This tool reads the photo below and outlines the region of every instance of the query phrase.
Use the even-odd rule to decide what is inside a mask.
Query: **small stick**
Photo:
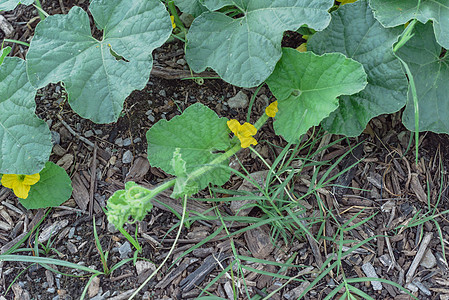
[[[87,139],[83,137],[78,133],[73,130],[63,119],[60,115],[57,115],[58,118],[61,122],[71,134],[79,139],[85,143],[89,146],[93,148],[94,148],[94,144],[90,141]]]
[[[96,167],[97,149],[97,144],[95,141],[93,153],[93,158],[91,166],[90,186],[89,195],[89,216],[92,216],[93,212],[94,202],[94,197],[96,178],[96,171],[97,165]]]
[[[62,14],[66,14],[66,10],[63,3],[63,0],[59,0],[59,2],[61,9]]]
[[[406,283],[410,283],[411,282],[415,272],[424,255],[427,248],[433,236],[433,233],[429,232],[427,233],[426,233],[422,241],[418,251],[416,254],[414,259],[406,275]]]

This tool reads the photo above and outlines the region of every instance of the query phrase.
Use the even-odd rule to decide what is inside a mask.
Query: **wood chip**
[[[38,241],[41,243],[45,242],[52,237],[54,237],[58,232],[69,224],[69,220],[65,219],[64,220],[58,221],[43,229],[41,233],[38,238]]]
[[[418,251],[406,275],[406,283],[410,283],[419,264],[422,259],[429,244],[433,236],[433,233],[429,232],[427,233],[426,233],[421,243]]]
[[[418,174],[414,173],[412,173],[411,176],[411,181],[410,183],[412,191],[414,192],[418,199],[419,200],[425,203],[427,203],[427,196],[424,190],[421,185],[420,181],[419,180]]]
[[[73,190],[72,195],[75,201],[80,208],[84,211],[86,211],[88,206],[89,200],[89,193],[87,188],[83,182],[83,181],[80,174],[79,173],[75,173],[75,175],[72,180],[72,184]]]
[[[243,216],[247,216],[253,208],[253,206],[241,209],[243,207],[258,202],[255,200],[233,200],[230,205],[231,211],[236,215]],[[259,186],[264,187],[266,178],[269,171],[265,170],[256,172],[250,174],[249,177],[256,182]],[[257,190],[253,183],[245,179],[242,184],[238,189],[238,191],[244,191],[253,192]],[[239,196],[234,196],[237,197]]]
[[[270,230],[267,225],[263,225],[252,229],[245,232],[244,236],[248,247],[253,257],[261,259],[265,258],[273,251],[274,247],[273,241],[271,239]]]
[[[138,156],[134,161],[127,175],[126,174],[125,182],[132,181],[137,182],[141,181],[148,172],[150,168],[150,166],[149,162],[147,158],[142,156]]]

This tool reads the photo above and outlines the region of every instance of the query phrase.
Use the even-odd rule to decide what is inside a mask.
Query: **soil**
[[[333,135],[324,143],[324,133],[318,128],[311,129],[302,142],[305,146],[296,152],[289,163],[292,170],[299,170],[287,188],[306,208],[306,225],[314,237],[322,237],[317,243],[305,234],[281,231],[272,223],[239,233],[251,224],[228,224],[230,232],[237,234],[227,239],[220,223],[212,221],[197,221],[182,230],[180,238],[172,255],[163,267],[138,295],[136,299],[195,299],[203,290],[229,300],[232,280],[224,275],[209,286],[224,268],[235,260],[232,243],[240,255],[300,266],[287,268],[250,261],[241,261],[244,266],[282,275],[278,277],[262,275],[249,271],[245,272],[245,281],[252,299],[262,298],[273,292],[269,299],[295,299],[316,277],[318,268],[325,269],[324,261],[338,253],[339,227],[346,222],[349,226],[365,221],[360,225],[346,230],[340,238],[355,241],[344,245],[350,247],[361,241],[371,240],[354,253],[342,258],[342,269],[323,276],[303,299],[324,299],[344,278],[374,277],[364,271],[372,265],[376,276],[399,283],[407,278],[415,257],[424,248],[426,262],[421,261],[411,276],[415,285],[409,288],[418,299],[449,299],[446,257],[449,226],[445,211],[449,209],[447,196],[449,141],[447,135],[425,133],[420,135],[419,162],[415,164],[414,142],[409,148],[410,133],[401,125],[399,113],[374,118],[359,138],[349,138]],[[108,268],[133,256],[133,251],[125,237],[109,224],[102,209],[111,195],[130,179],[148,187],[158,184],[170,177],[161,170],[150,166],[146,157],[146,131],[160,119],[171,119],[193,103],[201,102],[223,117],[246,120],[247,109],[230,108],[227,101],[241,90],[250,98],[256,89],[240,89],[217,79],[206,79],[202,85],[192,80],[168,79],[175,70],[181,72],[188,70],[184,60],[183,45],[174,41],[154,51],[154,65],[161,73],[153,73],[146,87],[140,91],[134,91],[126,100],[121,117],[114,124],[95,124],[76,115],[67,103],[64,90],[58,83],[38,91],[36,99],[38,116],[47,122],[52,132],[60,141],[55,144],[50,160],[65,168],[73,182],[73,197],[60,207],[47,210],[25,210],[9,189],[0,186],[0,219],[5,225],[0,228],[0,249],[3,254],[43,218],[42,225],[19,247],[33,250],[13,253],[53,258],[103,270],[93,231],[94,221],[103,252],[108,252]],[[142,222],[124,226],[131,235],[137,230],[138,241],[143,248],[136,265],[130,260],[107,275],[100,275],[90,286],[86,299],[127,299],[165,258],[174,241],[179,218],[162,204],[155,203],[155,207]],[[67,267],[0,261],[0,299],[79,299],[88,282],[88,273]],[[13,11],[0,13],[13,25],[14,33],[9,38],[28,42],[38,21],[36,11],[31,7],[20,6]],[[200,192],[189,204],[190,211],[203,211],[215,207],[224,214],[233,215],[227,191],[213,189]],[[269,164],[273,163],[285,143],[274,131],[270,120],[256,137],[259,143],[255,148]],[[396,287],[382,283],[380,289],[374,282],[355,282],[351,284],[375,299],[412,299]],[[237,154],[241,166],[233,159],[230,165],[243,172],[245,168],[256,179],[267,167],[253,154],[245,148]],[[75,4],[87,9],[88,0],[43,1],[43,9],[51,14],[66,13]],[[258,93],[251,114],[251,122],[263,113],[272,96],[265,85]],[[286,33],[282,45],[295,48],[304,41],[298,33]],[[234,174],[224,188],[231,191],[249,184]],[[36,245],[36,238],[55,224],[60,225],[48,241]],[[331,178],[328,183],[315,194],[306,195],[310,185],[323,178]],[[171,199],[169,193],[159,196],[158,200],[179,210],[179,201]],[[243,282],[234,281],[239,299],[248,299]],[[25,57],[26,47],[10,43],[13,49],[10,55]],[[257,207],[248,214],[253,217],[263,217],[264,211]],[[220,204],[211,200],[211,194],[224,199]],[[420,224],[416,219],[439,214]],[[327,145],[327,149],[311,156],[316,149]],[[197,244],[216,233],[216,237],[203,244]],[[131,163],[123,158],[131,153]],[[325,212],[333,212],[320,217],[320,209]],[[303,281],[286,280],[298,277]],[[306,266],[313,268],[304,272]],[[342,289],[335,297],[342,295]]]

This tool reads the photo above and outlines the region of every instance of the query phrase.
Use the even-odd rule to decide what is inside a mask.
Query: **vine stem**
[[[183,201],[183,208],[182,215],[178,231],[172,246],[169,251],[162,263],[159,266],[159,267],[154,270],[151,274],[139,287],[131,296],[129,299],[133,299],[144,286],[150,281],[165,264],[171,255],[174,250],[178,240],[179,240],[180,235],[183,225],[185,219],[187,203],[187,196],[184,196]]]

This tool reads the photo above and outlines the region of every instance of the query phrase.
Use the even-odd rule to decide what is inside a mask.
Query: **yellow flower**
[[[252,124],[248,123],[247,122],[242,125],[236,120],[232,119],[226,122],[229,128],[239,139],[241,143],[241,148],[246,148],[250,146],[251,145],[257,145],[257,142],[252,136],[256,134],[257,133],[257,129]]]
[[[39,181],[40,177],[39,173],[31,175],[29,175],[3,174],[1,181],[2,185],[8,188],[13,189],[15,195],[20,198],[25,199],[28,197],[29,189],[30,191],[30,186],[35,184]]]
[[[273,101],[267,108],[266,106],[265,113],[270,117],[275,117],[275,116],[278,111],[278,106],[277,108],[278,103],[277,101]]]
[[[171,15],[170,17],[172,25],[173,30],[175,27],[176,29],[176,23],[174,21],[174,16]]]

